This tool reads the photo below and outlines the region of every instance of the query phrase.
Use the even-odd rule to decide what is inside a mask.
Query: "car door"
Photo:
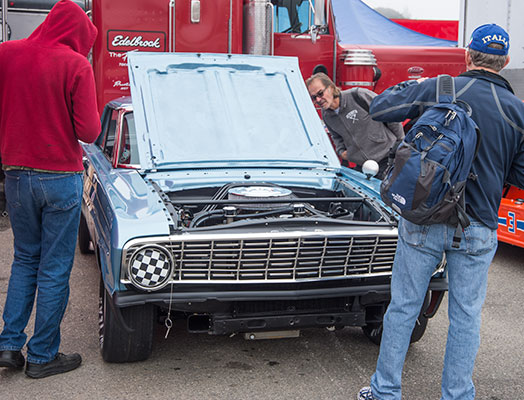
[[[110,242],[113,211],[110,204],[108,191],[110,187],[109,183],[111,178],[111,173],[114,169],[116,145],[119,139],[117,133],[118,129],[119,114],[118,110],[107,106],[102,117],[102,129],[100,134],[94,145],[89,146],[84,159],[85,174],[84,178],[83,211],[94,246],[98,248],[100,254],[107,254],[110,247]]]

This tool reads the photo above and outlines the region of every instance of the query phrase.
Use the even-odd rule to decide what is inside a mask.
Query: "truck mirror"
[[[325,19],[325,0],[316,0],[314,6],[314,25],[317,26],[322,26],[326,24]]]
[[[380,69],[376,66],[373,66],[373,70],[374,74],[373,78],[373,82],[377,82],[381,77],[382,73]]]
[[[362,166],[362,172],[366,177],[367,180],[369,180],[377,174],[379,170],[379,166],[377,162],[371,159],[365,161]]]
[[[313,44],[316,43],[317,38],[319,29],[318,30],[318,26],[312,25],[310,27],[310,32],[311,40]]]

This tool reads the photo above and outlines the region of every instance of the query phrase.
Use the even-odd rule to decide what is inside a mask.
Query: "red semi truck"
[[[93,52],[93,63],[97,85],[99,110],[109,101],[129,93],[126,51],[197,52],[259,54],[297,57],[304,80],[315,72],[326,72],[342,89],[356,86],[365,87],[379,92],[403,80],[435,76],[441,73],[455,75],[465,71],[464,50],[456,47],[376,46],[352,44],[341,44],[337,39],[335,20],[331,0],[100,0],[94,0],[91,5],[93,21],[100,31]]]
[[[129,94],[126,51],[199,52],[296,56],[304,79],[319,71],[325,72],[342,88],[357,86],[366,87],[379,92],[403,80],[446,73],[455,75],[465,70],[464,49],[454,47],[392,46],[375,46],[352,43],[343,44],[338,40],[333,5],[339,10],[359,10],[348,7],[353,0],[74,0],[90,14],[99,31],[92,56],[98,94],[98,103],[101,111],[108,101]],[[6,6],[2,12],[6,16],[0,24],[9,32],[7,21],[13,33],[11,40],[26,37],[44,18],[56,0],[1,0]],[[346,30],[353,22],[341,21],[348,16],[339,15],[339,22]],[[356,16],[361,28],[368,23],[364,15]],[[386,36],[388,28],[377,27],[374,22],[370,29],[383,29]]]

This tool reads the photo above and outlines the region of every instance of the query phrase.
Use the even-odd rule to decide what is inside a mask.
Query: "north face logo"
[[[391,195],[394,201],[403,205],[407,204],[406,203],[406,199],[402,196],[401,195],[396,193],[392,193],[392,195]]]

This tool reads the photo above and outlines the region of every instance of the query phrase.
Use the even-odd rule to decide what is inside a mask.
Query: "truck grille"
[[[193,240],[162,242],[156,241],[155,244],[163,246],[171,252],[176,264],[173,281],[194,282],[210,281],[217,282],[286,281],[290,282],[321,279],[354,278],[391,274],[397,239],[396,235],[388,236],[359,236],[298,237],[236,238],[224,238],[208,240]],[[130,245],[124,251],[124,256],[127,264],[134,251],[147,244],[143,242]],[[127,270],[128,265],[123,265],[123,273]]]

